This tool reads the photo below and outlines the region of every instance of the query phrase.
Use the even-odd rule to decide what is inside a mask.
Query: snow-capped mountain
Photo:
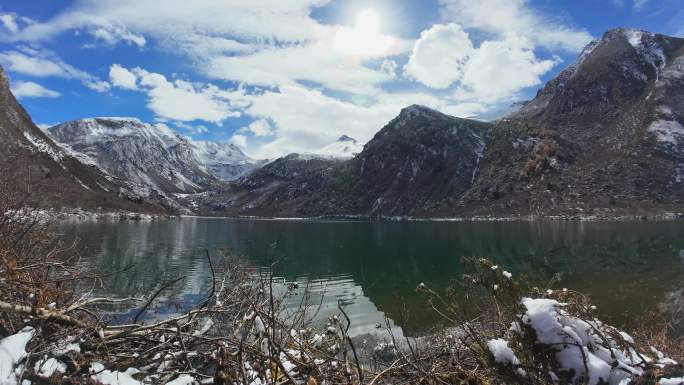
[[[195,193],[206,190],[215,180],[199,160],[194,149],[189,140],[176,134],[165,125],[144,123],[135,118],[88,118],[64,123],[47,129],[49,134],[84,163],[97,166],[108,173],[130,183],[144,195],[178,193]]]
[[[220,142],[198,141],[192,141],[191,145],[199,161],[207,170],[211,174],[219,179],[227,181],[231,181],[247,174],[256,168],[262,163],[253,159],[248,156],[238,147],[233,144]]]
[[[90,210],[122,210],[142,212],[161,212],[160,208],[141,201],[141,196],[120,183],[116,178],[103,172],[99,169],[85,164],[75,157],[73,152],[61,147],[51,138],[38,128],[10,91],[10,80],[0,66],[0,185],[7,196],[15,196],[19,199],[26,199],[25,204],[35,207],[48,208],[84,208]]]
[[[351,158],[363,151],[363,145],[357,142],[357,140],[346,135],[342,135],[334,142],[324,147],[317,152],[321,155],[342,158]]]

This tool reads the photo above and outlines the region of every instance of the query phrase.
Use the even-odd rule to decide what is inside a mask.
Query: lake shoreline
[[[400,216],[378,216],[356,215],[329,215],[306,217],[257,216],[220,216],[198,215],[180,215],[176,218],[230,219],[264,220],[283,221],[309,221],[324,220],[357,221],[384,221],[407,222],[497,222],[520,221],[528,222],[543,221],[583,221],[590,222],[613,221],[617,222],[624,221],[653,221],[676,220],[684,219],[684,212],[673,212],[650,215],[627,214],[623,215],[603,214],[590,214],[582,215],[578,214],[562,215],[520,215],[488,216],[484,215],[448,217],[422,217]]]
[[[380,221],[403,222],[503,222],[520,221],[525,222],[548,221],[614,222],[637,221],[661,221],[680,220],[684,219],[684,212],[660,212],[653,214],[645,214],[627,213],[623,214],[611,213],[563,214],[540,214],[480,215],[448,216],[442,217],[400,216],[375,216],[350,214],[309,216],[267,216],[245,215],[224,215],[157,214],[123,211],[94,211],[77,208],[64,208],[60,209],[43,209],[35,210],[41,220],[56,220],[62,222],[101,222],[124,221],[152,221],[191,218],[214,219],[237,219],[283,221],[316,221],[320,220],[341,221]]]

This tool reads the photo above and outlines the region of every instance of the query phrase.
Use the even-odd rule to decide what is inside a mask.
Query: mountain
[[[443,212],[482,213],[584,213],[593,211],[636,212],[643,210],[680,210],[684,197],[684,46],[684,39],[670,37],[632,29],[615,29],[606,32],[600,40],[590,43],[575,62],[546,84],[534,99],[517,112],[498,122],[486,138],[487,146],[475,185],[464,195],[445,202]]]
[[[542,215],[631,214],[680,211],[684,198],[684,39],[630,29],[615,29],[606,32],[601,39],[590,43],[573,63],[545,85],[532,100],[505,118],[489,123],[451,117],[422,106],[409,106],[376,134],[355,157],[345,160],[314,160],[300,156],[287,156],[243,178],[230,189],[212,197],[212,205],[199,205],[200,209],[231,214],[293,216],[322,215],[389,215],[436,216],[538,214]]]
[[[277,160],[238,180],[234,187],[200,204],[200,209],[227,214],[254,215],[303,215],[307,216],[326,215],[406,215],[419,213],[451,196],[460,194],[472,184],[484,147],[483,138],[491,124],[465,119],[455,118],[425,107],[415,105],[403,109],[399,115],[380,130],[358,155],[350,159],[292,154]]]
[[[74,153],[85,163],[95,165],[111,175],[123,180],[142,195],[146,197],[158,195],[198,193],[205,190],[216,180],[206,170],[197,158],[193,148],[188,140],[177,135],[167,127],[159,124],[155,125],[144,123],[134,118],[90,118],[60,124],[46,129],[50,136]]]
[[[199,161],[207,170],[211,174],[218,179],[226,181],[231,181],[249,173],[263,163],[250,158],[238,147],[232,144],[227,143],[203,141],[192,141],[191,145]]]
[[[363,150],[353,161],[357,181],[356,192],[365,205],[360,208],[367,214],[398,215],[412,215],[425,210],[449,197],[461,194],[470,186],[474,179],[485,147],[484,137],[490,127],[488,123],[452,117],[426,107],[414,105],[402,110],[399,115],[378,132],[372,140],[367,143]]]
[[[0,67],[0,141],[0,156],[2,160],[0,167],[0,183],[3,193],[3,200],[21,200],[34,207],[50,208],[77,207],[93,210],[125,210],[141,212],[163,212],[162,208],[143,203],[140,196],[122,186],[117,179],[102,172],[97,168],[83,164],[70,152],[63,149],[37,127],[12,94],[10,90],[10,82],[2,67]]]

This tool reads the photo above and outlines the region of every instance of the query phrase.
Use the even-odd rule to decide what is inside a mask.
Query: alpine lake
[[[629,326],[649,312],[678,304],[684,291],[684,221],[587,222],[583,221],[517,221],[483,222],[458,221],[279,220],[207,218],[179,218],[148,222],[115,222],[61,223],[59,228],[64,235],[77,240],[78,254],[102,273],[118,272],[105,280],[103,287],[91,289],[94,294],[114,297],[149,296],[165,283],[180,277],[185,277],[162,292],[146,314],[151,317],[163,317],[195,305],[205,299],[212,286],[212,274],[207,251],[215,268],[221,267],[224,252],[239,256],[257,274],[273,274],[281,285],[294,283],[307,290],[307,298],[320,306],[317,317],[322,320],[338,312],[341,305],[351,319],[350,335],[362,335],[389,324],[395,330],[408,336],[419,336],[439,325],[440,319],[430,307],[424,294],[415,289],[422,282],[439,292],[456,283],[466,270],[462,258],[468,256],[487,258],[513,274],[514,279],[523,276],[554,289],[568,288],[588,294],[596,306],[599,318],[619,326]],[[122,305],[109,308],[113,317],[123,320],[138,311]],[[292,307],[300,303],[293,297]]]

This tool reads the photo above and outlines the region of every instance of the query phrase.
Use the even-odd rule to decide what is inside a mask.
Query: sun
[[[353,27],[344,26],[339,28],[335,36],[335,48],[346,55],[364,57],[380,56],[387,50],[388,44],[388,37],[382,34],[382,26],[380,14],[370,9],[366,9],[358,14]]]

